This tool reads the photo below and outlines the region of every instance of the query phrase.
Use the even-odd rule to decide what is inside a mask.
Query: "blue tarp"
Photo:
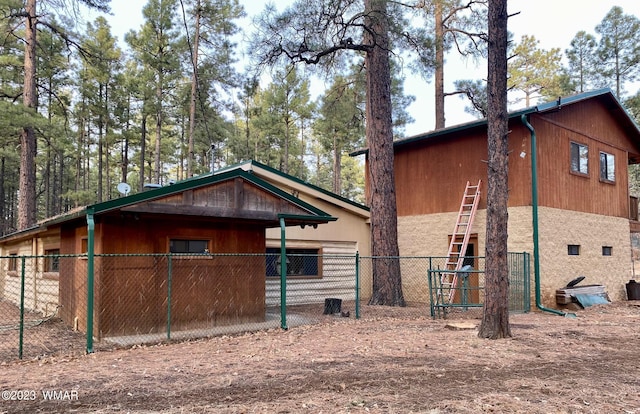
[[[603,295],[591,294],[576,294],[573,295],[578,303],[584,308],[594,305],[601,304],[608,304],[609,302],[606,297],[601,296]]]

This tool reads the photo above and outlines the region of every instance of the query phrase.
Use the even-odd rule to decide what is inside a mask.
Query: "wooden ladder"
[[[479,180],[477,185],[471,185],[468,180],[466,186],[462,199],[458,215],[451,240],[445,264],[445,268],[440,277],[441,283],[437,297],[440,304],[449,304],[453,302],[454,297],[457,284],[458,272],[463,266],[467,247],[472,229],[472,225],[479,202],[480,198],[480,188],[483,180]]]

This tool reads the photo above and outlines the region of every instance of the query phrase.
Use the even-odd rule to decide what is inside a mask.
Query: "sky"
[[[539,47],[545,49],[560,48],[563,55],[576,33],[581,30],[595,34],[595,28],[613,6],[620,6],[626,14],[631,14],[640,18],[640,0],[508,0],[508,14],[519,13],[510,18],[508,30],[514,33],[514,40],[519,41],[522,35],[533,35],[539,42]],[[405,93],[414,95],[417,99],[408,109],[415,121],[405,129],[406,136],[410,136],[430,131],[434,128],[434,92],[433,83],[411,73],[407,70],[403,73],[406,78]],[[142,22],[141,8],[146,4],[146,0],[110,0],[113,14],[109,19],[113,32],[122,44],[125,33],[132,29],[138,30]],[[453,82],[458,79],[478,79],[486,77],[486,63],[481,62],[479,67],[475,62],[465,61],[454,55],[450,55],[445,65],[445,88],[453,89]],[[464,109],[468,102],[456,96],[452,96],[445,99],[446,127],[473,120],[473,116],[466,113]],[[261,12],[268,2],[256,0],[240,0],[248,15],[252,16]],[[293,0],[273,0],[278,10],[283,10]],[[240,27],[251,27],[251,22],[248,18]],[[321,91],[323,86],[316,83],[314,89]]]

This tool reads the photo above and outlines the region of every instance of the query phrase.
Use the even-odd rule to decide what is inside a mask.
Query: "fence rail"
[[[94,255],[91,267],[87,255],[9,256],[0,257],[0,361],[60,354],[80,354],[108,348],[155,342],[172,341],[277,328],[288,328],[298,325],[372,316],[399,315],[410,318],[433,316],[433,303],[428,276],[444,265],[446,258],[424,257],[399,257],[403,293],[407,306],[403,308],[380,307],[363,305],[371,298],[374,262],[381,258],[352,255],[287,255],[284,267],[278,254],[153,254],[141,255]],[[526,253],[510,254],[510,298],[513,311],[529,311],[529,257]],[[469,279],[467,309],[482,301],[483,277]],[[484,272],[484,257],[470,258],[478,275]]]

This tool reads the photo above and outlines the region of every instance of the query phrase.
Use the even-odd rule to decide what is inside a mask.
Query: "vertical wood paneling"
[[[640,144],[627,135],[609,108],[600,99],[591,99],[563,107],[556,111],[530,114],[530,121],[537,135],[539,205],[555,208],[627,218],[629,213],[628,174],[627,165],[631,154],[640,154]],[[486,207],[487,152],[486,125],[465,129],[459,129],[447,135],[432,137],[396,146],[395,159],[398,212],[400,216],[418,215],[457,211],[466,182],[482,179],[485,184],[479,209]],[[531,144],[530,133],[517,118],[511,118],[509,128],[509,207],[531,205]],[[571,140],[588,145],[589,149],[589,174],[587,178],[570,172],[570,144]],[[599,156],[600,150],[615,155],[616,183],[602,182],[599,177]]]
[[[263,255],[254,260],[241,256],[226,257],[174,259],[172,278],[172,325],[176,329],[242,320],[247,321],[263,320],[265,313],[265,263]],[[142,257],[96,258],[96,317],[94,325],[99,336],[161,332],[166,328],[168,268],[166,258]],[[100,244],[102,253],[167,253],[169,238],[211,239],[211,251],[215,253],[265,253],[265,231],[261,227],[225,222],[189,219],[178,216],[169,218],[146,218],[130,214],[102,216],[96,227],[96,244]],[[86,327],[86,262],[76,258],[77,267],[71,275],[60,275],[60,298],[63,305],[63,319],[71,326],[75,317],[79,317],[81,329]],[[85,233],[86,238],[86,225],[62,232],[61,252],[79,253],[77,240]]]
[[[479,209],[486,208],[487,160],[488,156],[486,132],[486,128],[475,128],[456,134],[437,139],[429,139],[413,144],[397,146],[395,159],[398,214],[402,216],[429,214],[458,211],[467,180],[476,183],[480,178],[484,181]],[[529,150],[530,140],[522,125],[512,122],[509,138],[509,206],[530,204],[530,161]],[[524,150],[524,157],[519,156]]]

